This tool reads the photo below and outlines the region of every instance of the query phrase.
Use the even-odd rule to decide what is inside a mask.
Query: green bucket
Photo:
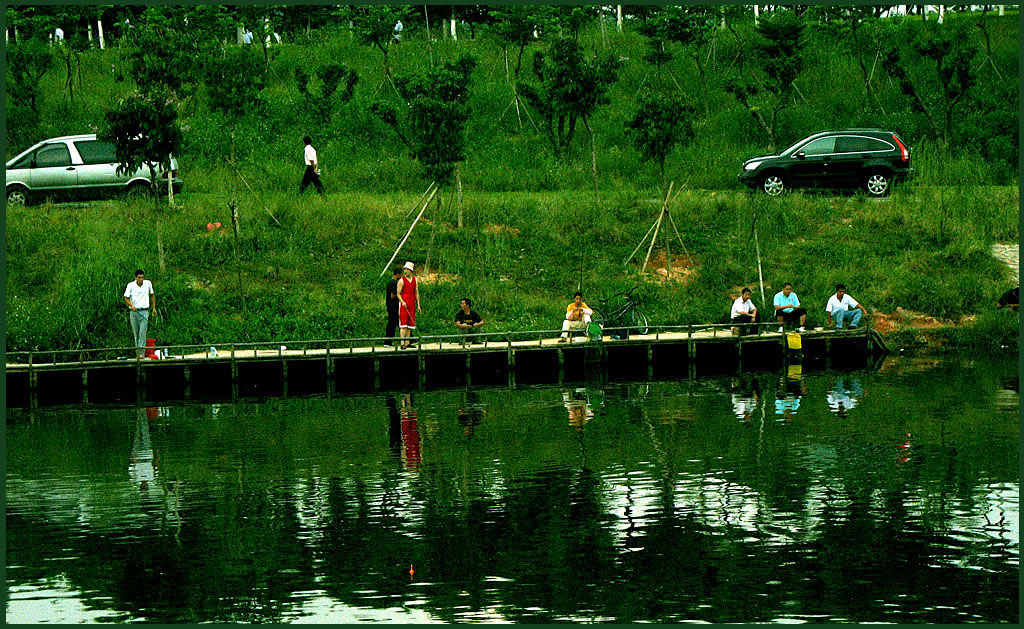
[[[593,321],[589,323],[587,329],[587,333],[590,341],[602,341],[602,329],[599,323]]]

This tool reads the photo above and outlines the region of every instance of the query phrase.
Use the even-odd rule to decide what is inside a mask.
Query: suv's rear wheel
[[[7,205],[22,206],[28,204],[29,198],[28,190],[24,187],[19,185],[11,185],[6,190],[7,199],[6,201]]]
[[[880,170],[869,172],[865,180],[865,190],[869,197],[884,197],[891,191],[892,181],[892,177],[890,173]]]
[[[781,174],[777,173],[768,173],[761,178],[760,183],[760,190],[769,196],[779,196],[785,193],[786,189],[786,183]]]

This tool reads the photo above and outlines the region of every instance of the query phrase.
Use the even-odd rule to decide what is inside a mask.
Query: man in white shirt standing
[[[302,139],[305,145],[304,152],[305,172],[299,190],[301,195],[311,182],[319,194],[323,195],[323,187],[320,178],[320,172],[316,150],[312,147],[310,136],[306,136]]]
[[[844,284],[837,284],[835,294],[829,298],[826,307],[828,324],[830,328],[835,320],[835,329],[842,329],[844,321],[849,321],[849,329],[857,328],[862,316],[868,314],[864,307],[848,294]]]
[[[135,270],[135,281],[128,283],[124,292],[124,301],[131,310],[130,320],[136,346],[138,358],[143,358],[145,350],[149,316],[151,312],[156,312],[154,291],[151,282],[145,279],[145,273],[141,270]]]
[[[757,310],[751,299],[751,292],[749,288],[742,288],[741,295],[733,303],[730,316],[732,324],[745,323],[753,323],[757,321]],[[739,326],[739,334],[745,335],[754,333],[756,327],[747,325],[745,326]]]

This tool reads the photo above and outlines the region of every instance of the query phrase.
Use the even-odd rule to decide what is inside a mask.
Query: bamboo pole
[[[655,226],[654,234],[651,240],[651,243],[648,249],[646,257],[641,269],[641,273],[644,273],[658,235],[663,218],[665,213],[665,209],[669,203],[674,182],[672,182],[669,187],[664,204],[663,205]]]
[[[434,183],[430,185],[435,188],[430,194],[416,218],[410,226],[407,232],[400,242],[394,253],[382,270],[378,277],[383,276],[400,251],[402,247],[411,234],[414,228],[433,199],[437,191]]]

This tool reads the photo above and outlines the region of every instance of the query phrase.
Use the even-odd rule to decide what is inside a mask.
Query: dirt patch
[[[924,330],[953,325],[957,325],[958,322],[950,321],[943,321],[929,315],[898,307],[894,313],[873,312],[871,316],[871,324],[872,328],[883,334],[894,332],[898,329],[919,329]],[[973,322],[974,316],[966,316],[958,323],[967,324]]]
[[[489,225],[483,228],[484,231],[490,233],[494,234],[498,234],[504,232],[514,235],[520,235],[520,229],[512,227],[505,225],[494,225]]]
[[[699,263],[685,254],[671,254],[671,274],[668,269],[668,258],[664,250],[652,252],[651,257],[647,264],[647,271],[653,271],[653,279],[663,282],[672,281],[682,283],[687,283],[695,277],[699,269]],[[643,258],[638,258],[638,267],[643,267]]]
[[[457,274],[450,274],[436,271],[426,274],[417,275],[417,280],[423,284],[433,284],[450,283],[454,284],[460,280],[460,276]]]

